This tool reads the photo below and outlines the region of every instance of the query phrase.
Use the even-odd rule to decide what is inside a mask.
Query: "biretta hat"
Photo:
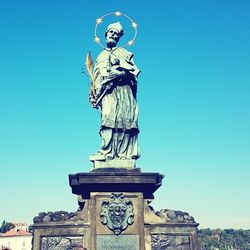
[[[111,29],[115,29],[119,34],[121,37],[124,33],[123,28],[122,27],[120,23],[121,22],[115,22],[117,23],[112,23],[109,25],[108,25],[107,29],[106,33],[107,32]]]

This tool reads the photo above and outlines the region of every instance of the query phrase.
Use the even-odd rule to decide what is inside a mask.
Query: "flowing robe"
[[[138,107],[136,99],[137,85],[137,77],[140,71],[136,66],[133,60],[133,54],[122,48],[117,48],[113,49],[106,49],[100,53],[96,61],[94,71],[94,81],[91,93],[90,100],[93,106],[101,109],[101,124],[100,133],[102,140],[101,148],[99,152],[109,159],[119,158],[122,159],[135,159],[139,158],[138,141],[138,135],[139,131],[138,124]]]

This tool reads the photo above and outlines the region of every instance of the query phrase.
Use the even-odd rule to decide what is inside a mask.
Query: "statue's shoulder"
[[[97,57],[96,61],[102,61],[108,58],[109,54],[110,53],[106,50],[103,50],[102,53],[101,51]]]
[[[128,61],[129,60],[133,57],[133,53],[125,49],[125,48],[120,47],[118,48],[117,49],[117,53],[121,55],[123,56],[121,57],[125,57]]]
[[[124,48],[120,47],[119,47],[112,51],[112,52],[108,50],[105,49],[97,56],[96,63],[99,63],[108,60],[110,56],[110,54],[119,58],[123,58],[129,61],[130,61],[133,56],[133,53],[129,51]]]

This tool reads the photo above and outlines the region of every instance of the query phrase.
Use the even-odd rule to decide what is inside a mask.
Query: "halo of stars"
[[[127,18],[128,18],[131,23],[131,26],[134,30],[134,34],[132,39],[128,41],[125,45],[119,47],[123,47],[132,46],[134,44],[136,36],[137,36],[137,30],[138,24],[131,18],[127,15],[120,12],[121,11],[118,11],[114,12],[108,13],[104,15],[103,16],[96,19],[96,22],[94,34],[94,41],[101,46],[101,47],[106,48],[101,42],[100,38],[97,34],[97,31],[99,26],[102,22],[104,18],[111,15],[116,15],[114,16],[119,17],[123,16]]]

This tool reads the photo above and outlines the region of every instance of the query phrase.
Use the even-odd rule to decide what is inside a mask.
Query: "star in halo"
[[[138,26],[138,24],[134,22],[132,22],[131,26],[136,29]]]
[[[94,39],[96,43],[99,43],[100,41],[100,39],[97,35]]]
[[[102,23],[102,18],[98,18],[97,20],[96,18],[96,23],[98,24]]]
[[[121,16],[121,12],[117,11],[116,10],[115,15],[118,16],[116,17]]]
[[[128,43],[129,46],[132,46],[134,42],[133,40],[130,40]]]

